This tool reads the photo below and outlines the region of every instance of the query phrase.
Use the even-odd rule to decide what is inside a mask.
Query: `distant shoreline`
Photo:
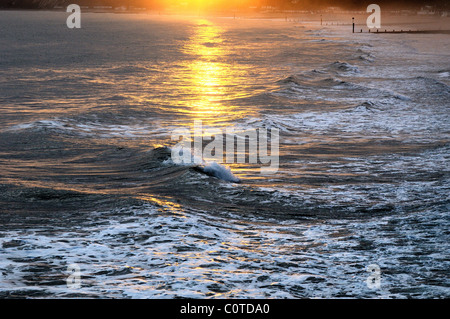
[[[243,19],[272,19],[294,23],[311,23],[323,28],[344,27],[348,27],[351,33],[352,18],[355,17],[356,27],[355,34],[366,33],[370,31],[367,27],[366,20],[369,14],[364,11],[340,10],[331,12],[326,10],[312,11],[297,10],[273,11],[221,11],[207,12],[189,11],[183,12],[171,10],[119,10],[108,8],[95,8],[81,7],[82,13],[98,14],[139,15],[153,17],[180,17],[223,18],[240,20]],[[378,32],[374,29],[371,30],[372,33],[385,34],[410,33],[411,34],[449,34],[450,16],[438,16],[434,15],[410,14],[410,12],[386,10],[382,12],[382,25]],[[0,12],[16,11],[17,12],[43,12],[66,13],[65,7],[56,7],[52,9],[42,9],[0,8]]]

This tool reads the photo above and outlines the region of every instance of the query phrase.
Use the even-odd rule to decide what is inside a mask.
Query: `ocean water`
[[[70,30],[65,25],[67,13],[3,11],[0,20],[0,297],[61,298],[83,297],[110,298],[450,298],[449,228],[450,188],[449,162],[450,40],[449,35],[400,35],[350,34],[348,26],[320,27],[317,23],[280,20],[82,13],[82,29]],[[210,163],[203,167],[176,164],[169,158],[175,143],[170,136],[175,129],[192,127],[199,119],[208,127],[241,131],[276,128],[280,131],[279,170],[275,175],[260,174],[261,165]],[[80,268],[81,288],[68,286],[69,266],[75,264]],[[379,265],[379,287],[368,285],[369,265]]]

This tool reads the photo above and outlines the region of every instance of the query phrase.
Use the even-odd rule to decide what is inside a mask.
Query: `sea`
[[[67,28],[67,12],[39,11],[0,11],[0,298],[251,298],[449,298],[450,206],[450,36],[446,34],[396,34],[352,33],[350,20],[337,24],[283,17],[226,17],[202,15],[126,14],[81,12],[81,28]],[[267,175],[261,169],[264,163],[207,161],[189,164],[173,162],[174,130],[191,128],[198,122],[222,132],[231,127],[236,132],[263,130],[279,132],[278,171]],[[450,27],[450,18],[441,18]]]

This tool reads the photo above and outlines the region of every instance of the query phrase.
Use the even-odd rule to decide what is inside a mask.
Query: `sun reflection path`
[[[203,120],[206,125],[213,126],[219,122],[231,120],[243,116],[244,112],[236,107],[225,102],[245,95],[245,88],[240,85],[245,77],[246,71],[232,64],[227,56],[230,53],[224,44],[223,33],[223,29],[213,24],[207,20],[199,19],[196,23],[195,32],[183,48],[183,52],[193,57],[184,62],[183,67],[185,71],[183,78],[184,84],[180,88],[185,91],[180,95],[191,97],[186,101],[185,110],[193,120]]]

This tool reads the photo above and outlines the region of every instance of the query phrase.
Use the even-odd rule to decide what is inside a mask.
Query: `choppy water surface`
[[[0,12],[0,109],[0,297],[119,297],[144,298],[203,297],[297,298],[301,297],[416,298],[449,297],[449,153],[450,43],[448,35],[384,35],[360,34],[352,38],[346,27],[320,28],[312,23],[301,24],[276,20],[162,17],[142,15],[84,14],[81,30],[67,30],[64,13],[20,12]],[[170,159],[171,135],[174,129],[193,126],[195,119],[212,128],[241,130],[269,128],[280,129],[280,169],[276,175],[262,175],[257,164],[230,164],[231,173],[242,182],[234,183],[203,173],[190,165],[176,165]],[[81,289],[67,288],[68,264],[79,264],[83,276]],[[377,263],[381,270],[381,289],[368,288],[366,266]]]

